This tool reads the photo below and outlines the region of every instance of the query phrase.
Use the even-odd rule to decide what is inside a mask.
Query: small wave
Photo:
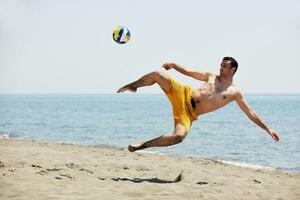
[[[248,168],[259,169],[271,170],[275,170],[277,169],[272,167],[259,165],[255,164],[252,164],[241,162],[234,161],[220,160],[216,160],[218,161],[226,164],[242,167]]]
[[[167,155],[167,154],[156,151],[145,150],[141,150],[137,152],[141,153],[148,154],[163,155]]]
[[[298,167],[278,167],[278,170],[285,171],[292,173],[299,173],[300,171],[300,166],[296,166]]]
[[[10,137],[10,135],[8,134],[0,134],[0,139],[9,139]]]

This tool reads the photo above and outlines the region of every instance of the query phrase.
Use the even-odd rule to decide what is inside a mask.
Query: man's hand
[[[274,132],[276,131],[271,130],[269,133],[273,140],[277,142],[279,141],[279,138],[278,133]]]
[[[173,68],[176,64],[172,63],[164,63],[162,67],[163,67],[167,70],[169,70]]]

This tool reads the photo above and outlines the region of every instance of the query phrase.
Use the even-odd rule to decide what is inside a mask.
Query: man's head
[[[238,68],[238,64],[236,60],[234,58],[230,57],[224,57],[220,66],[220,75],[225,76],[229,76],[227,75],[233,76],[237,70]]]

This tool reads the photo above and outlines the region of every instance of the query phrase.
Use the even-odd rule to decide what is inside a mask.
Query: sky
[[[239,68],[234,77],[234,83],[245,93],[300,93],[300,80],[298,76],[300,72],[300,1],[296,0],[213,0],[209,1],[195,0],[112,0],[0,0],[0,94],[22,93],[36,93],[40,94],[49,93],[115,93],[118,88],[141,77],[145,74],[154,71],[163,71],[172,76],[183,84],[188,84],[194,87],[200,87],[202,83],[173,70],[167,71],[160,67],[164,62],[174,62],[198,71],[218,73],[221,60],[226,56],[234,57],[239,62]],[[131,33],[131,39],[127,44],[121,45],[114,42],[112,38],[113,29],[119,25],[127,26]],[[139,93],[162,93],[161,89],[155,85],[151,87],[138,89]]]

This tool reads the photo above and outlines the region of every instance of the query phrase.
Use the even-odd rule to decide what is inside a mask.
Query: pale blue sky
[[[271,0],[265,1],[259,0],[243,1],[233,0],[221,1],[214,0],[208,1],[184,0],[122,0],[116,1],[92,0],[0,0],[0,93],[113,93],[121,86],[138,78],[143,74],[156,70],[164,71],[160,66],[165,62],[175,62],[200,71],[208,71],[218,73],[220,61],[225,56],[231,56],[237,59],[239,63],[239,68],[235,76],[235,81],[244,93],[300,93],[300,81],[298,77],[300,70],[300,0]],[[130,42],[125,45],[117,45],[112,38],[112,32],[116,25],[123,25],[129,28],[132,36]],[[202,84],[175,71],[166,71],[183,83],[196,87]],[[157,86],[138,90],[142,93],[160,93],[161,89]]]

